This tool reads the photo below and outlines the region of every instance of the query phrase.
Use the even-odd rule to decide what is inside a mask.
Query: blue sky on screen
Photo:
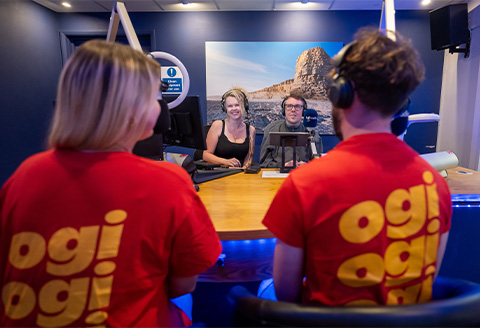
[[[322,47],[331,58],[344,46],[342,42],[206,42],[206,61],[207,97],[220,96],[229,89],[236,86],[242,87],[249,92],[254,91],[280,83],[286,80],[294,78],[296,61],[303,51],[316,47]]]

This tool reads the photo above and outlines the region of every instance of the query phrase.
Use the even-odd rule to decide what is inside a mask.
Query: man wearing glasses
[[[308,132],[302,123],[302,119],[304,112],[307,108],[307,104],[304,98],[298,95],[291,94],[284,98],[281,105],[283,114],[286,119],[275,121],[266,126],[264,130],[264,135],[261,147],[260,158],[262,167],[271,168],[277,168],[281,167],[282,159],[282,148],[277,146],[270,146],[270,132]],[[296,147],[296,166],[302,166],[311,159],[311,153],[308,147],[303,146],[301,147]],[[293,147],[285,147],[285,166],[293,166]],[[321,137],[313,130],[313,136],[316,147],[317,153],[321,153],[323,149]]]

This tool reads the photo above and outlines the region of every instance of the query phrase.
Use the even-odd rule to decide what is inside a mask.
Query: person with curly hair
[[[424,78],[425,70],[419,54],[412,46],[410,41],[397,33],[395,42],[377,30],[366,28],[358,31],[353,42],[345,46],[334,59],[335,66],[328,94],[333,105],[333,121],[336,133],[343,140],[325,156],[314,160],[291,172],[277,193],[262,223],[277,237],[274,259],[273,285],[278,300],[325,306],[407,304],[427,302],[431,299],[433,283],[440,267],[448,237],[452,210],[449,190],[445,179],[413,150],[391,132],[390,124],[393,116]]]

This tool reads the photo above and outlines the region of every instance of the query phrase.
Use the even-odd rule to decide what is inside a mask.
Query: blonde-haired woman
[[[135,156],[131,152],[136,142],[151,135],[160,111],[157,99],[161,68],[156,61],[127,46],[99,40],[87,41],[74,52],[60,75],[55,112],[49,138],[51,149],[26,159],[4,185],[0,193],[0,252],[5,255],[0,258],[2,292],[4,309],[0,315],[0,326],[169,326],[190,324],[187,316],[169,300],[194,291],[197,275],[214,264],[221,250],[221,245],[208,215],[194,189],[189,176],[180,166],[165,162],[157,162]]]
[[[247,167],[251,164],[253,157],[255,141],[255,128],[243,122],[246,116],[248,109],[248,101],[246,91],[240,88],[233,88],[225,93],[222,97],[221,104],[222,109],[227,115],[227,119],[214,121],[210,128],[206,138],[207,148],[203,153],[203,159],[208,162],[222,165],[230,167]]]

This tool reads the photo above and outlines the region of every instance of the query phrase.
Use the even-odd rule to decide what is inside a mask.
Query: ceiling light
[[[67,2],[62,2],[62,5],[65,7],[70,8],[71,6],[71,4]]]
[[[189,5],[189,1],[185,0],[181,0],[181,3],[184,5]]]
[[[421,4],[425,6],[426,5],[430,4],[431,2],[431,0],[422,0],[421,3]]]
[[[308,0],[301,0],[300,2],[303,4],[307,4],[308,2]]]

